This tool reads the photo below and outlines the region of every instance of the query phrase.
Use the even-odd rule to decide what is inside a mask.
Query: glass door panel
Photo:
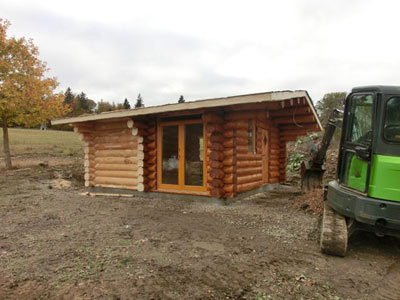
[[[344,150],[344,154],[342,160],[342,168],[340,178],[341,183],[349,187],[363,192],[367,192],[368,175],[370,166],[370,160],[364,159],[357,155],[357,148],[366,150],[370,149],[372,144],[373,130],[372,122],[373,118],[373,96],[368,94],[366,95],[354,95],[350,100],[349,115],[346,135],[343,148]]]
[[[162,126],[162,184],[167,184],[178,185],[179,167],[179,152],[178,141],[179,133],[178,135],[179,128],[177,124],[172,126]]]
[[[185,156],[185,177],[184,184],[192,186],[203,186],[203,165],[204,149],[203,130],[203,126],[200,122],[200,124],[185,124]]]

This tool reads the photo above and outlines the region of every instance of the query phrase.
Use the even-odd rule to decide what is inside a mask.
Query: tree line
[[[73,117],[78,116],[83,114],[94,113],[100,113],[110,111],[120,110],[127,109],[131,109],[131,104],[127,98],[124,99],[123,103],[119,103],[104,101],[103,99],[97,103],[93,100],[89,99],[84,92],[77,94],[72,91],[70,87],[68,87],[64,94],[63,105],[69,107],[70,111],[64,117]],[[140,94],[139,94],[136,100],[135,108],[144,107],[144,103],[142,98]]]

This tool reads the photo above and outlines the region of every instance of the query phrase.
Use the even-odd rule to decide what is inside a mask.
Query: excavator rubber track
[[[341,215],[337,213],[325,202],[321,229],[320,246],[323,253],[331,255],[340,256],[344,257],[347,251],[348,237],[348,232],[347,228],[346,219]]]

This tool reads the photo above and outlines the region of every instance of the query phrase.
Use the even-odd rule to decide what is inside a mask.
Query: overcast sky
[[[175,0],[159,1],[144,0],[138,1],[81,1],[8,0],[0,2],[0,17],[9,20],[12,24],[9,31],[11,35],[33,38],[35,44],[39,47],[41,59],[47,61],[51,76],[57,77],[62,90],[71,87],[74,92],[84,91],[90,99],[122,102],[126,96],[132,105],[140,92],[146,106],[176,102],[182,93],[187,100],[194,100],[276,90],[306,89],[316,103],[327,92],[348,91],[354,86],[374,84],[400,85],[399,1],[318,0],[242,1],[226,0],[179,1]]]

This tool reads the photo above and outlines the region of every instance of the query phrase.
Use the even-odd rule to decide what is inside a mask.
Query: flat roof
[[[209,99],[162,105],[123,110],[114,111],[97,114],[82,115],[76,117],[55,119],[51,121],[51,125],[67,124],[92,121],[110,119],[130,117],[141,116],[155,114],[185,110],[193,110],[207,108],[212,108],[244,104],[281,101],[296,98],[305,98],[314,116],[320,128],[322,129],[322,127],[312,102],[306,90],[298,90],[296,91],[274,91],[262,93],[251,94]]]

